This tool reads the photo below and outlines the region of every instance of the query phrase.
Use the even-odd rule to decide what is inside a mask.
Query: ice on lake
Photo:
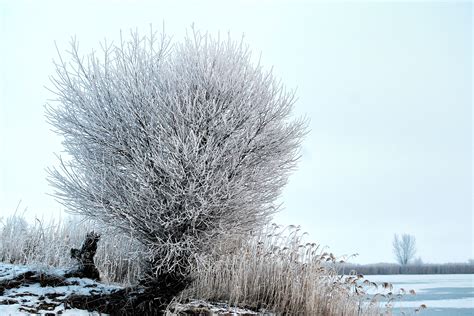
[[[474,274],[451,274],[449,275],[365,275],[366,279],[376,283],[387,282],[392,283],[394,287],[393,292],[398,293],[401,288],[408,290],[414,289],[417,295],[405,295],[401,301],[397,301],[394,305],[395,309],[394,312],[398,314],[402,311],[409,312],[423,304],[427,305],[428,309],[422,311],[419,315],[474,315]]]

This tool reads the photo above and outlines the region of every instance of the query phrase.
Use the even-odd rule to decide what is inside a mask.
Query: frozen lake
[[[450,275],[370,275],[365,276],[368,280],[379,283],[384,282],[392,283],[394,287],[393,292],[397,293],[400,288],[407,290],[415,289],[416,295],[411,295],[407,294],[402,300],[394,304],[395,311],[398,315],[400,311],[411,311],[423,304],[427,305],[428,309],[422,311],[419,315],[474,315],[474,274],[452,274]]]

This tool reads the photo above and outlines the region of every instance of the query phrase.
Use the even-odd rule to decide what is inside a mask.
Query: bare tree
[[[169,285],[187,275],[197,255],[206,251],[215,239],[224,233],[242,233],[260,228],[278,208],[275,202],[299,158],[299,147],[306,128],[305,119],[290,119],[294,98],[271,73],[252,61],[248,47],[241,42],[219,39],[194,31],[182,43],[172,44],[167,36],[157,37],[155,33],[142,37],[133,32],[129,41],[123,39],[116,45],[103,44],[101,54],[79,55],[77,41],[72,41],[69,62],[60,57],[52,82],[57,98],[47,106],[47,119],[64,138],[63,144],[70,158],[61,160],[60,167],[50,169],[50,182],[56,189],[55,195],[70,211],[107,223],[134,237],[146,246],[150,263],[149,275],[155,280],[165,280]]]
[[[393,245],[393,251],[396,259],[399,264],[403,265],[407,265],[410,261],[414,259],[416,252],[416,238],[412,235],[406,234],[402,234],[401,238],[395,233],[392,245]]]

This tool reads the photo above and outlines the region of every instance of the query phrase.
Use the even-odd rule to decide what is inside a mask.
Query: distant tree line
[[[364,265],[352,264],[345,263],[340,265],[340,274],[348,274],[352,271],[354,271],[358,274],[369,275],[378,275],[401,274],[474,274],[474,262],[469,262],[467,263],[456,263],[434,264],[410,264],[404,265],[389,263],[368,264]]]
[[[414,235],[405,234],[399,235],[395,234],[392,243],[392,248],[395,259],[397,263],[382,263],[361,265],[348,263],[342,263],[339,267],[339,274],[349,274],[353,273],[367,275],[381,275],[404,274],[474,274],[474,259],[470,259],[465,263],[425,264],[420,257],[415,258],[416,252],[416,239]]]

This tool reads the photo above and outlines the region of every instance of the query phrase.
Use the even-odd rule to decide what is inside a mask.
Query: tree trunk
[[[192,281],[186,268],[180,267],[176,267],[172,270],[156,272],[153,268],[157,266],[158,259],[153,259],[148,262],[148,266],[144,276],[137,285],[115,291],[109,294],[79,295],[72,295],[66,299],[66,303],[71,307],[75,308],[92,310],[113,315],[159,315],[164,314],[167,307],[174,297],[180,294],[183,290],[189,286]],[[71,249],[71,256],[80,261],[81,268],[73,273],[73,276],[78,276],[91,278],[91,273],[98,276],[98,272],[93,263],[93,256],[97,247],[97,242],[100,237],[92,232],[88,234],[81,250],[75,249]]]

